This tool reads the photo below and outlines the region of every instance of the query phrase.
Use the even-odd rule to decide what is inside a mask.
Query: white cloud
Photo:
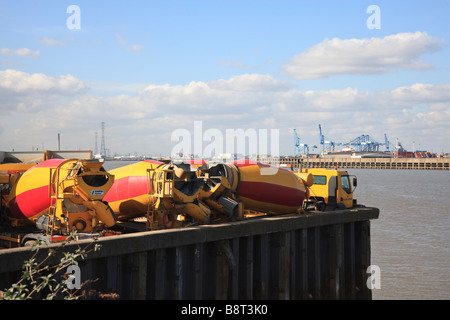
[[[142,52],[140,51],[144,48],[143,47],[142,45],[138,45],[134,44],[134,45],[129,46],[126,48],[127,50],[132,52],[137,53]]]
[[[295,78],[302,79],[310,79],[325,78],[333,75],[348,74],[378,74],[390,72],[399,69],[428,69],[433,67],[429,64],[419,59],[421,55],[427,53],[434,52],[440,49],[438,41],[424,32],[417,32],[413,33],[401,33],[388,36],[382,38],[360,39],[346,39],[334,38],[330,40],[326,39],[320,43],[295,56],[282,67],[283,72]]]
[[[139,53],[142,51],[143,47],[142,45],[134,44],[126,47],[126,50],[135,53]],[[125,38],[119,35],[120,34],[114,34],[115,37],[121,45],[126,46],[128,42],[128,39]]]
[[[24,112],[35,112],[42,109],[48,108],[54,105],[54,100],[58,97],[69,97],[77,93],[82,92],[85,88],[84,83],[70,74],[57,77],[53,77],[38,73],[33,74],[11,69],[6,70],[0,70],[0,110],[5,113],[14,113],[15,111]]]
[[[227,129],[275,128],[280,130],[281,153],[288,154],[293,152],[293,138],[288,129],[297,128],[303,143],[319,145],[317,124],[321,123],[326,136],[335,141],[346,142],[362,134],[368,134],[383,142],[385,132],[393,142],[397,136],[406,147],[408,141],[414,141],[423,148],[435,147],[435,151],[450,150],[450,84],[435,85],[419,83],[390,90],[373,92],[351,88],[316,91],[298,89],[269,75],[255,74],[245,74],[208,82],[194,81],[184,85],[151,85],[133,94],[126,94],[104,97],[83,92],[84,83],[71,76],[52,77],[45,75],[29,74],[14,70],[0,71],[0,108],[5,116],[2,122],[3,130],[0,134],[0,150],[19,149],[55,140],[56,132],[61,132],[65,148],[93,148],[94,131],[99,131],[100,121],[106,121],[106,143],[111,152],[125,153],[129,152],[167,154],[173,146],[170,140],[171,132],[179,127],[193,131],[193,121],[203,121],[203,129],[216,128],[223,132]]]
[[[270,75],[252,74],[245,74],[241,75],[233,76],[231,78],[226,80],[222,79],[210,82],[209,86],[214,89],[221,90],[244,91],[284,91],[289,89],[292,87],[288,82],[284,81],[277,80]]]
[[[233,113],[241,115],[251,111],[256,108],[276,103],[277,92],[282,92],[290,89],[292,86],[284,81],[277,80],[270,75],[248,74],[244,74],[231,77],[228,79],[221,79],[208,82],[197,81],[193,81],[185,85],[178,85],[172,86],[168,84],[162,85],[151,85],[145,88],[140,94],[140,98],[145,100],[148,107],[174,113],[185,113],[193,116],[197,115],[214,114],[221,115]]]
[[[118,34],[115,34],[115,38],[117,39],[120,44],[125,45],[128,43],[128,39],[122,37]]]
[[[53,47],[64,46],[65,44],[65,42],[64,41],[50,38],[45,37],[40,39],[39,38],[39,43],[44,44],[44,45]]]
[[[0,70],[0,90],[12,92],[22,92],[24,93],[32,91],[58,92],[64,94],[73,94],[85,88],[82,81],[69,74],[60,76],[58,78],[45,75],[41,73],[36,73],[32,74],[12,69]]]
[[[0,52],[2,55],[13,56],[23,57],[27,58],[38,59],[39,57],[39,50],[36,50],[34,51],[28,48],[21,48],[14,50],[7,48],[2,48],[0,51]]]
[[[435,85],[418,83],[407,87],[400,87],[392,90],[392,96],[393,100],[398,101],[398,100],[415,104],[424,102],[425,103],[430,103],[436,101],[450,101],[450,85]]]

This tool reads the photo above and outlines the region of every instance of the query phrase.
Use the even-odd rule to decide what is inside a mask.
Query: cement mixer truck
[[[358,201],[352,196],[357,185],[357,180],[356,176],[350,175],[344,170],[317,168],[313,169],[304,169],[303,172],[313,176],[313,183],[309,186],[306,199],[303,204],[303,208],[306,210],[315,210],[319,211],[351,208],[356,206]]]
[[[116,223],[116,216],[107,203],[102,200],[114,182],[114,176],[104,170],[100,162],[88,160],[68,159],[50,159],[33,166],[19,164],[1,165],[0,170],[6,168],[10,170],[2,170],[1,206],[2,232],[0,236],[3,240],[12,240],[17,239],[18,244],[23,244],[27,241],[39,239],[45,242],[50,242],[68,235],[73,229],[82,234],[90,234],[103,226],[110,227]],[[22,233],[28,227],[37,228],[41,232]],[[6,234],[11,230],[11,236]]]
[[[133,219],[146,217],[146,230],[161,229],[238,220],[253,215],[271,215],[297,213],[313,210],[320,211],[327,209],[351,208],[355,203],[349,176],[346,171],[323,169],[309,169],[294,171],[244,159],[228,163],[194,165],[190,163],[147,160],[114,169],[106,173],[101,162],[89,160],[72,160],[50,159],[33,166],[17,164],[2,174],[0,166],[0,176],[3,222],[6,218],[12,227],[31,225],[42,232],[26,234],[19,242],[23,244],[27,240],[42,239],[46,242],[66,236],[73,229],[81,234],[90,235],[103,228],[108,230],[113,227],[119,232],[135,232],[143,229],[130,230],[130,223]],[[0,233],[0,239],[6,235]]]
[[[147,160],[122,167],[109,171],[117,179],[104,199],[108,202],[120,221],[147,216],[150,229],[159,228],[169,228],[197,224],[235,220],[244,218],[246,212],[251,211],[272,214],[298,213],[301,208],[302,204],[307,197],[307,187],[313,183],[313,175],[306,173],[298,173],[245,159],[236,161],[232,163],[221,163],[209,165],[195,166],[188,163],[165,163],[152,160]]]

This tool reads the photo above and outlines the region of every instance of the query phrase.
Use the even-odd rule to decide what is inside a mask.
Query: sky
[[[446,0],[388,1],[298,1],[232,0],[98,1],[0,0],[0,151],[56,150],[59,133],[62,150],[93,150],[101,147],[101,122],[105,122],[105,146],[111,154],[134,154],[150,156],[170,155],[181,144],[189,151],[185,142],[190,139],[192,152],[205,153],[222,141],[223,151],[227,151],[227,132],[257,132],[258,146],[267,142],[268,150],[291,156],[295,151],[294,128],[302,144],[318,146],[311,153],[320,151],[319,123],[326,141],[344,144],[364,134],[384,144],[384,134],[394,146],[397,140],[408,150],[426,150],[437,153],[450,151],[450,23],[448,17],[450,2]],[[248,144],[255,143],[248,137]]]

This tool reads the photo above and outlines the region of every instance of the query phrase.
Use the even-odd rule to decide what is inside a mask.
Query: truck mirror
[[[356,187],[357,185],[357,179],[355,176],[353,179],[353,186]]]

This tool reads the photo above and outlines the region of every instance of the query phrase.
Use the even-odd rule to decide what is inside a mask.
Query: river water
[[[450,171],[430,170],[395,170],[353,169],[348,172],[357,176],[358,184],[354,195],[359,204],[380,208],[379,219],[371,220],[371,264],[380,267],[380,289],[373,289],[373,300],[394,300],[398,299],[411,300],[433,300],[450,299]],[[129,161],[105,162],[105,169],[109,170],[113,168],[133,163]]]
[[[371,221],[371,263],[380,267],[381,289],[373,289],[373,299],[421,299],[431,300],[450,299],[450,171],[418,170],[392,170],[357,169],[348,171],[358,177],[358,186],[355,191],[355,197],[360,204],[380,208],[380,218]]]

